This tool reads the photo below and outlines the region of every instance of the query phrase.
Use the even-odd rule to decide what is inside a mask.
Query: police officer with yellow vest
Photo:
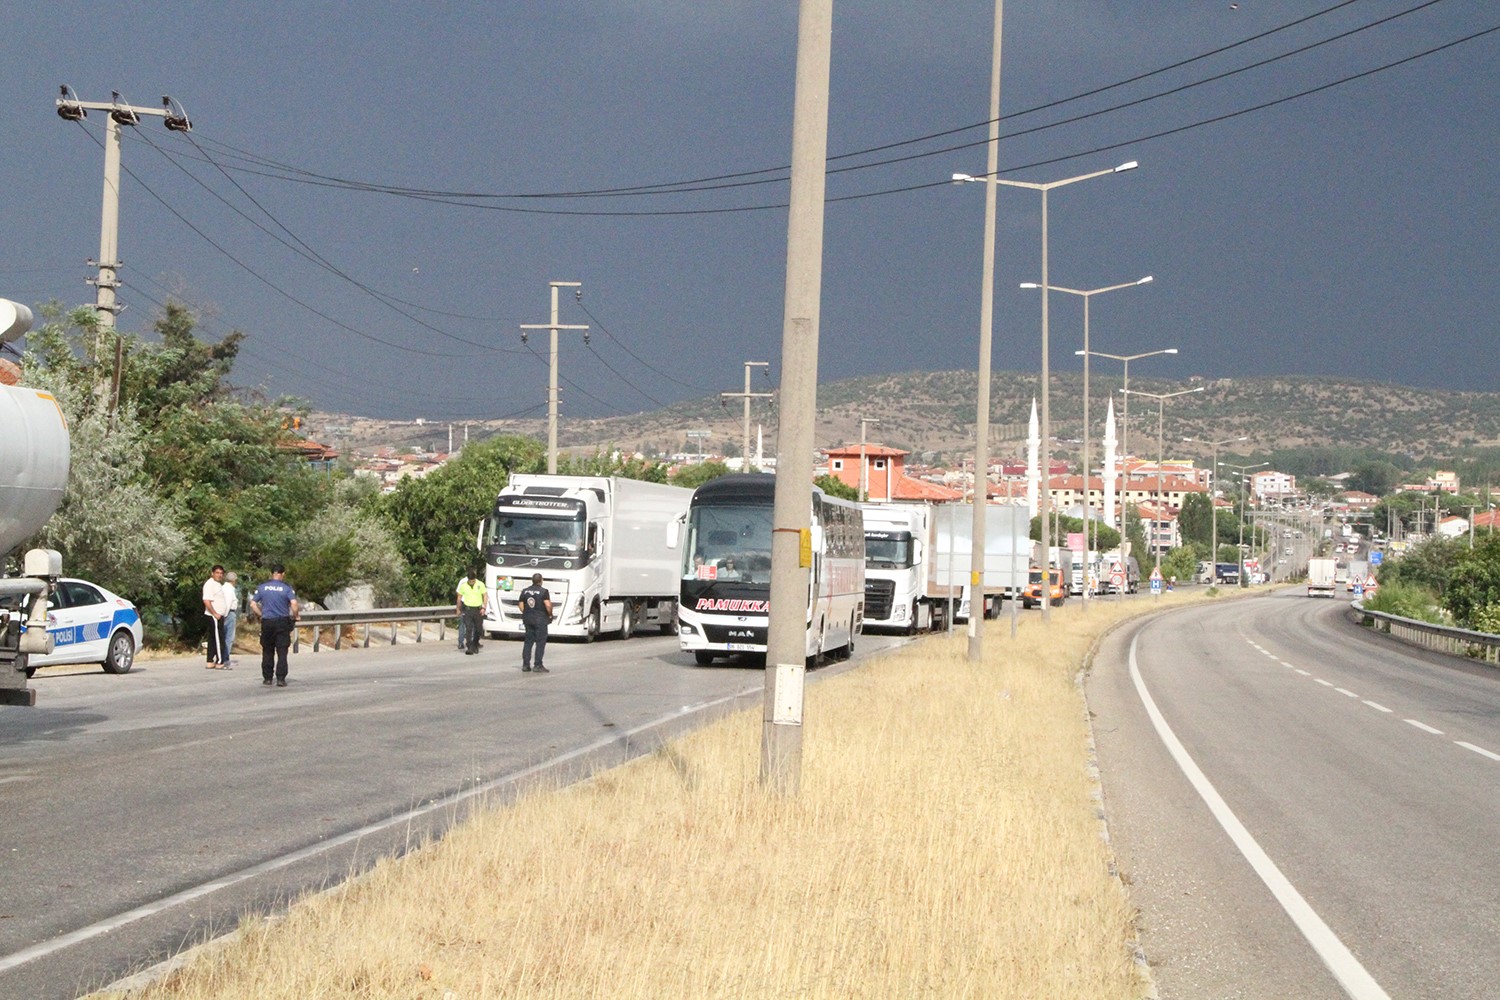
[[[488,595],[483,581],[478,580],[476,570],[471,567],[468,571],[466,579],[460,582],[457,588],[458,611],[463,620],[466,642],[465,655],[474,655],[478,650],[480,636],[483,628],[483,620],[488,604]]]

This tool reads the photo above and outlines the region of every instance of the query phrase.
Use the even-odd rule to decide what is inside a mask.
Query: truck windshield
[[[497,512],[486,523],[485,546],[488,552],[529,555],[578,555],[582,553],[585,541],[585,525],[581,511],[578,518]]]
[[[870,568],[889,569],[904,569],[913,565],[913,543],[910,535],[890,534],[875,535],[867,533],[865,541],[866,566]]]

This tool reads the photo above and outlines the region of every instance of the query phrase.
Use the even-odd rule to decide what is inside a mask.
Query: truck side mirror
[[[679,545],[681,532],[683,525],[683,515],[679,515],[667,521],[666,528],[666,544],[669,549],[676,549]]]

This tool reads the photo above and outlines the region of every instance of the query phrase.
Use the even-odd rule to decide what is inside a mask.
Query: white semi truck
[[[70,466],[70,443],[66,421],[55,399],[48,392],[12,385],[0,385],[0,562],[43,526],[62,501]],[[52,652],[52,639],[47,631],[47,605],[52,586],[62,574],[61,557],[54,549],[32,549],[23,556],[20,576],[0,577],[0,704],[34,706],[36,693],[27,686],[27,658]],[[25,307],[0,298],[0,344],[21,336],[31,326],[31,312]]]
[[[487,635],[518,636],[525,633],[517,598],[538,572],[552,597],[554,611],[550,634],[593,640],[603,631],[627,638],[639,627],[655,627],[668,634],[673,631],[679,584],[680,554],[669,546],[668,525],[685,516],[693,493],[689,489],[617,477],[512,474],[481,527],[478,545],[486,563],[486,585],[490,593],[490,609],[484,621]]]
[[[863,503],[865,543],[865,587],[864,630],[911,634],[944,628],[950,596],[961,602],[962,589],[936,582],[936,520],[932,504]]]
[[[1334,558],[1310,558],[1308,564],[1308,575],[1307,592],[1309,597],[1323,595],[1333,597],[1336,593],[1336,580],[1337,564]]]
[[[1025,506],[988,505],[985,510],[984,557],[978,561],[971,560],[973,509],[971,504],[942,504],[934,507],[936,529],[933,555],[935,587],[961,588],[962,595],[955,607],[954,622],[967,622],[974,599],[970,585],[972,570],[982,568],[982,576],[978,599],[980,616],[985,618],[997,616],[1003,598],[1018,599],[1027,584],[1029,567],[1032,559],[1032,543],[1029,536],[1030,518]]]

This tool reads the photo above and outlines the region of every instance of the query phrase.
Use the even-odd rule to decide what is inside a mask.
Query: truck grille
[[[865,617],[873,621],[888,621],[891,615],[896,582],[889,580],[867,580],[865,586]]]

